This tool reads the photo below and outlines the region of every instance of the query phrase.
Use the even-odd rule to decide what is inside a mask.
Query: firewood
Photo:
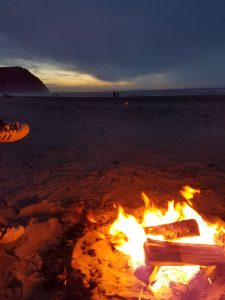
[[[156,267],[150,266],[141,266],[139,267],[135,270],[134,275],[140,280],[148,286],[150,282],[150,276]]]
[[[198,265],[203,266],[214,265],[225,264],[225,258],[224,251],[223,247],[217,245],[191,244],[179,243],[175,243],[164,241],[159,241],[148,239],[144,246],[146,261],[146,265],[159,266],[163,265],[170,266],[181,265],[179,266],[188,265]]]
[[[208,299],[212,299],[209,296],[209,290],[212,283],[211,278],[215,276],[215,271],[216,267],[214,266],[207,266],[209,267],[205,267],[201,268],[200,272],[195,276],[189,284],[189,287],[184,296],[183,294],[182,300],[197,299],[204,299],[207,293]],[[217,298],[215,294],[215,299],[220,299],[218,298]]]
[[[196,220],[194,219],[187,219],[189,220],[184,220],[171,223],[167,224],[164,224],[156,226],[147,227],[144,229],[146,234],[157,235],[163,235],[166,240],[171,240],[184,237],[199,236],[200,234],[198,224]]]
[[[134,273],[135,276],[146,285],[148,286],[152,284],[155,280],[155,277],[160,267],[158,266],[148,266],[144,265],[137,268]]]
[[[220,246],[224,246],[225,244],[225,234],[223,231],[221,232],[217,235],[216,240],[217,244],[222,245]]]

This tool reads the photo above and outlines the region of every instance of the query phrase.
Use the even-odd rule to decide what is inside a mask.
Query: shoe
[[[9,244],[7,243],[13,242],[19,239],[25,232],[24,226],[20,225],[16,227],[12,227],[8,225],[0,224],[0,245],[5,244]]]
[[[9,142],[14,142],[18,141],[22,139],[26,136],[28,135],[30,130],[28,125],[26,124],[22,124],[18,122],[12,123],[4,123],[4,122],[0,120],[0,142],[8,143]]]

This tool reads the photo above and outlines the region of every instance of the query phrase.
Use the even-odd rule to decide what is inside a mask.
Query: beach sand
[[[90,276],[88,283],[82,268],[82,254],[79,249],[83,236],[87,235],[91,242],[95,237],[97,225],[88,223],[86,213],[91,210],[101,226],[110,222],[116,213],[113,207],[114,203],[123,205],[129,211],[136,210],[142,205],[141,192],[143,191],[154,199],[160,199],[158,205],[164,205],[168,200],[179,197],[178,193],[182,186],[187,184],[202,191],[195,201],[195,208],[205,216],[218,217],[225,221],[225,98],[216,96],[190,97],[177,97],[131,98],[114,100],[109,98],[24,98],[0,99],[1,111],[1,118],[7,121],[18,121],[28,123],[31,129],[29,136],[20,142],[9,144],[0,144],[0,221],[12,224],[24,224],[26,231],[25,236],[15,244],[11,244],[0,248],[0,299],[137,299],[141,288],[140,282],[129,274],[126,282],[120,282],[120,273],[110,276],[111,284],[105,282],[104,271],[102,275],[90,265],[96,258],[90,250],[85,256],[90,268]],[[220,299],[221,295],[225,295],[225,288],[213,288],[208,291],[207,297],[201,290],[195,299]],[[156,299],[145,291],[145,299]],[[171,299],[186,299],[177,294]]]

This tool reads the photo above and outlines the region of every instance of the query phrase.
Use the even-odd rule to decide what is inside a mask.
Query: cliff
[[[5,93],[48,93],[49,91],[48,89],[41,80],[26,69],[21,67],[0,67],[0,92]]]

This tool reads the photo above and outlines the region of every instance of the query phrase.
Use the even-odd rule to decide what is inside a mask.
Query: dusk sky
[[[206,87],[225,87],[225,0],[219,0],[62,0],[0,0],[0,66],[11,66],[18,65],[27,68],[36,75],[53,91],[99,91],[116,89],[121,90]]]

